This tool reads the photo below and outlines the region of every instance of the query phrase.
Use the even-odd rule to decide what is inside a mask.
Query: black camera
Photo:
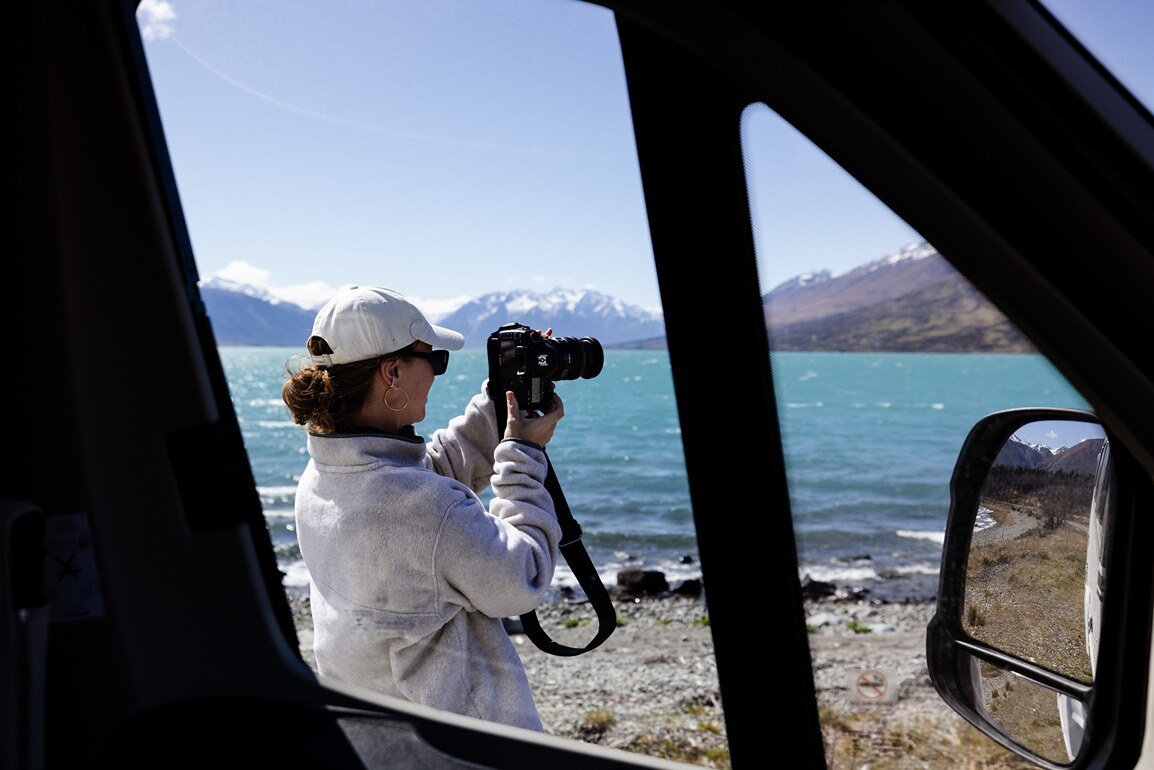
[[[510,390],[515,393],[520,409],[543,410],[552,402],[555,381],[596,377],[601,371],[605,360],[601,343],[590,337],[545,337],[525,324],[507,322],[488,338],[488,354],[491,386],[495,383],[499,386],[489,391],[495,396]]]

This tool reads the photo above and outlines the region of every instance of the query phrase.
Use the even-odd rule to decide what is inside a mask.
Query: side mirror
[[[1048,768],[1073,763],[1083,745],[1091,709],[1106,579],[1106,554],[1114,515],[1113,470],[1106,433],[1093,413],[1069,409],[1015,409],[989,415],[970,430],[951,479],[951,505],[944,544],[936,614],[928,627],[927,656],[931,678],[940,695],[952,708],[999,744]]]

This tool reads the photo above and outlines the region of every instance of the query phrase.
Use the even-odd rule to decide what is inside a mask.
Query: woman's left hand
[[[564,415],[563,402],[554,392],[551,402],[543,414],[538,414],[521,410],[514,391],[507,391],[507,419],[505,438],[515,438],[531,442],[543,447],[551,440],[558,422]]]

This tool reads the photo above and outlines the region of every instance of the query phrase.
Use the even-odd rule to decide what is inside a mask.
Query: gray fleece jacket
[[[298,485],[295,506],[298,543],[310,577],[315,659],[322,676],[459,714],[537,730],[543,729],[522,662],[500,619],[524,614],[538,606],[552,582],[561,534],[552,498],[544,484],[547,467],[544,451],[534,445],[512,440],[498,441],[494,404],[484,392],[472,398],[464,414],[433,434],[427,443],[417,436],[386,434],[308,435],[310,459]],[[488,512],[476,493],[491,484],[495,495]]]

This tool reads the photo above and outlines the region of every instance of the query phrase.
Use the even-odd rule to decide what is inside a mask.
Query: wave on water
[[[895,532],[898,537],[908,538],[920,540],[925,540],[936,543],[940,545],[944,544],[945,531],[932,530],[928,531],[910,530],[904,530],[900,529]]]
[[[272,407],[279,409],[283,409],[285,405],[281,398],[273,398],[251,398],[246,401],[247,406],[255,408]],[[295,425],[295,423],[289,422],[289,425]]]
[[[799,569],[799,577],[803,578],[807,576],[812,580],[840,585],[852,584],[867,581],[875,581],[880,579],[879,573],[872,565],[868,566],[864,565],[810,564]]]
[[[296,494],[296,486],[283,485],[285,486],[258,486],[257,491],[260,498],[266,519],[281,516],[294,516],[293,508]]]
[[[671,590],[687,580],[701,579],[700,565],[668,563],[670,564],[637,565],[626,559],[603,563],[598,566],[598,574],[603,584],[608,587],[616,586],[618,573],[623,570],[636,567],[663,572]],[[298,552],[290,556],[285,553],[279,560],[279,568],[282,573],[282,583],[287,588],[307,588],[309,584],[309,572]],[[551,587],[555,589],[579,589],[579,582],[568,564],[562,559],[557,563]]]
[[[898,565],[888,570],[886,574],[893,576],[937,576],[940,572],[940,565],[936,563],[932,564],[924,563],[912,563]]]
[[[257,490],[259,495],[263,498],[268,497],[273,498],[290,497],[294,498],[298,487],[295,485],[276,485],[274,486],[258,486]]]
[[[281,565],[281,570],[283,574],[283,583],[285,587],[296,588],[308,588],[310,579],[309,573],[302,559],[293,562],[289,562]]]
[[[979,508],[974,527],[975,532],[987,529],[996,525],[997,521],[992,517],[992,510],[979,506]]]
[[[823,562],[803,560],[799,568],[799,579],[829,584],[850,595],[862,592],[871,600],[886,602],[898,602],[910,600],[927,601],[935,596],[940,567],[938,559],[911,558],[908,553],[896,552],[878,560],[868,556],[852,558],[832,557]]]

